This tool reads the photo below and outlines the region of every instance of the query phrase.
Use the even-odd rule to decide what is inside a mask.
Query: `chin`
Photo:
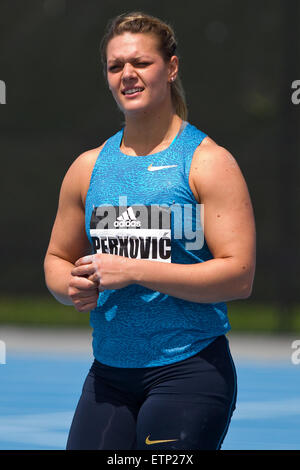
[[[126,106],[121,107],[122,110],[124,114],[131,115],[145,113],[151,109],[149,106],[144,105],[138,105],[134,106]]]
[[[130,116],[137,115],[144,115],[150,113],[157,113],[161,108],[161,104],[160,102],[158,103],[150,103],[152,104],[147,103],[141,104],[143,103],[133,103],[128,106],[129,105],[123,106],[121,108],[122,112]]]

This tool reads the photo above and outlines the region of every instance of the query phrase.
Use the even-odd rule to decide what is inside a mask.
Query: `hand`
[[[95,254],[93,255],[86,256],[76,261],[75,267],[72,271],[72,276],[88,276],[89,280],[96,283],[100,291],[107,289],[111,290],[115,289],[119,289],[127,286],[133,282],[129,272],[129,267],[132,261],[135,261],[129,258],[121,256],[109,254]]]
[[[99,293],[99,290],[96,283],[92,280],[88,278],[75,275],[71,274],[71,278],[69,283],[68,294],[71,299],[76,310],[80,312],[88,312],[96,307]]]

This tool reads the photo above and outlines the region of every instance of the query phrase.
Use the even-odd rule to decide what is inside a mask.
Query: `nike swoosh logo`
[[[176,167],[179,165],[173,165],[157,166],[153,166],[153,164],[151,163],[148,168],[148,171],[155,171],[169,168]]]
[[[148,435],[145,441],[146,444],[148,445],[160,443],[170,442],[174,441],[178,441],[178,439],[161,440],[151,440],[149,439],[150,435]]]

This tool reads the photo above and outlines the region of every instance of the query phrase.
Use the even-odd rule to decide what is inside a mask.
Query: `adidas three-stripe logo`
[[[133,207],[130,207],[120,215],[114,223],[114,227],[118,228],[129,227],[139,227],[141,226],[141,222],[136,219],[134,212],[132,208]]]

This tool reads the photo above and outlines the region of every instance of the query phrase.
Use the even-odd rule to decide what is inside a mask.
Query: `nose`
[[[123,68],[122,75],[122,79],[126,81],[127,80],[136,77],[136,72],[134,67],[129,63],[125,63]]]

